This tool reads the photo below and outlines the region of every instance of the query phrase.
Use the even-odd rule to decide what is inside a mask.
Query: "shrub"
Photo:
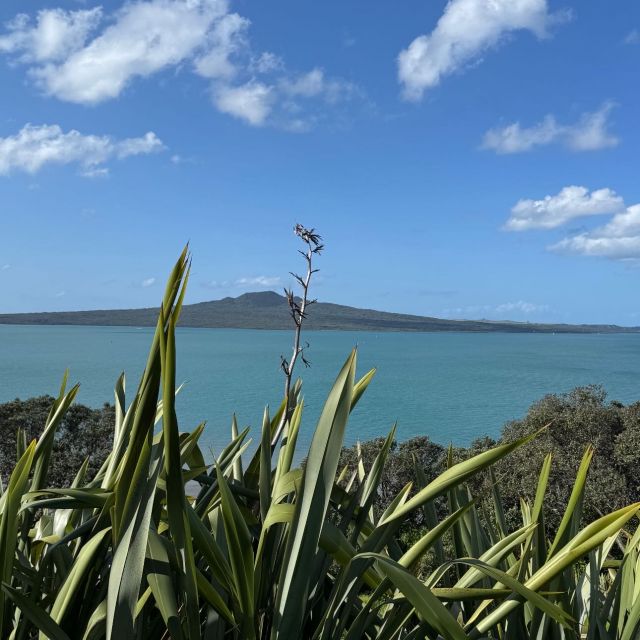
[[[110,452],[113,440],[113,426],[115,419],[115,411],[112,405],[106,404],[100,409],[93,409],[80,404],[73,404],[62,417],[56,432],[49,469],[48,480],[49,486],[58,487],[70,485],[83,462],[88,458],[87,479],[92,479]],[[21,429],[27,441],[37,438],[43,431],[47,418],[55,399],[50,396],[41,396],[22,401],[18,399],[0,405],[0,477],[5,484],[16,462],[16,445],[18,433]]]
[[[621,447],[615,446],[625,431],[624,408],[620,403],[606,403],[606,392],[600,386],[579,387],[568,393],[548,395],[531,407],[524,418],[506,425],[502,432],[500,442],[509,442],[549,425],[525,451],[515,452],[509,462],[498,465],[496,472],[500,475],[502,492],[510,523],[519,519],[519,496],[525,496],[533,500],[532,493],[545,456],[551,452],[554,462],[549,480],[547,523],[551,533],[557,530],[570,494],[582,453],[589,444],[595,449],[589,473],[584,500],[584,517],[588,520],[636,500],[640,497],[629,481],[631,477],[619,458]]]

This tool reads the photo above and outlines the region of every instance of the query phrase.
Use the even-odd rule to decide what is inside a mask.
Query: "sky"
[[[187,303],[293,285],[289,272],[301,269],[293,227],[298,222],[318,230],[326,244],[312,292],[320,300],[377,309],[443,317],[640,325],[640,126],[640,4],[635,0],[421,0],[357,2],[169,0],[23,2],[5,0],[0,6],[0,313],[154,306],[160,301],[165,277],[187,241],[194,261]]]

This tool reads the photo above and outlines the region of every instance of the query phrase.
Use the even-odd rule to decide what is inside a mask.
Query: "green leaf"
[[[59,591],[52,606],[50,614],[52,619],[58,624],[62,622],[67,611],[80,597],[81,592],[80,589],[86,577],[91,571],[95,569],[94,563],[96,555],[110,529],[104,529],[96,534],[83,545],[65,581]],[[40,640],[46,640],[46,634],[41,631],[40,636]]]
[[[181,640],[183,636],[178,613],[178,604],[171,577],[170,559],[165,545],[169,544],[167,540],[162,538],[154,529],[149,531],[147,553],[148,560],[147,567],[147,580],[159,610],[171,637],[175,640]]]
[[[359,557],[375,559],[378,570],[385,575],[411,604],[419,616],[435,629],[447,640],[466,640],[468,636],[452,615],[429,589],[403,567],[391,559],[380,554],[371,553],[359,554]]]
[[[272,630],[272,638],[280,640],[298,640],[301,634],[310,584],[309,568],[315,560],[319,541],[335,477],[345,429],[351,406],[353,391],[356,354],[355,349],[342,368],[325,404],[312,440],[292,523],[289,530],[287,545],[283,558],[276,602],[276,615],[280,621]]]
[[[458,486],[480,471],[493,464],[513,451],[531,441],[538,433],[498,446],[452,466],[421,490],[412,498],[389,515],[384,518],[386,522],[399,519],[433,499]]]
[[[216,468],[221,497],[221,507],[224,527],[234,583],[242,617],[236,616],[241,636],[249,640],[255,637],[254,617],[254,559],[250,533],[238,506],[220,469]]]
[[[260,452],[259,489],[260,509],[261,519],[265,519],[271,503],[271,459],[272,455],[270,422],[268,409],[265,409],[263,417],[262,436]]]
[[[561,522],[559,526],[554,540],[548,552],[549,559],[554,555],[555,551],[566,543],[572,535],[576,534],[582,515],[582,506],[588,471],[594,452],[593,446],[588,446],[585,450],[567,506]]]
[[[636,503],[600,518],[586,527],[566,544],[563,548],[558,550],[550,560],[544,565],[528,580],[524,584],[526,588],[536,591],[540,589],[567,568],[573,565],[592,550],[600,546],[606,539],[620,530],[640,509],[640,503]],[[477,625],[476,630],[479,635],[485,633],[512,611],[519,606],[519,602],[511,600],[501,604]]]
[[[14,560],[18,541],[18,514],[21,500],[27,486],[28,480],[36,450],[36,444],[35,440],[30,443],[11,474],[6,490],[0,501],[2,511],[0,519],[0,579],[3,584],[11,584]],[[9,612],[6,600],[6,592],[0,589],[0,637],[6,637],[9,619]]]
[[[134,613],[141,585],[153,504],[162,458],[162,445],[156,445],[150,450],[147,442],[140,453],[138,466],[140,470],[134,475],[140,479],[141,487],[131,487],[132,494],[137,496],[136,508],[122,525],[123,532],[114,553],[111,570],[109,575],[106,624],[107,630],[107,640],[115,640],[131,636],[134,632]]]
[[[11,598],[27,619],[37,627],[41,631],[41,635],[52,640],[70,640],[69,636],[62,629],[51,617],[42,606],[36,603],[6,583],[2,583],[2,590]]]

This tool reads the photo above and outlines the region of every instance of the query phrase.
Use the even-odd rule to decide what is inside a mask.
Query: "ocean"
[[[640,400],[640,335],[568,335],[538,334],[317,332],[304,333],[310,367],[296,370],[303,379],[305,410],[298,448],[299,454],[304,455],[325,398],[338,371],[354,345],[358,347],[358,376],[375,366],[378,374],[351,416],[346,435],[347,444],[385,435],[396,421],[400,440],[423,434],[441,444],[465,445],[481,435],[498,436],[503,423],[523,416],[530,404],[548,393],[565,392],[578,385],[602,384],[612,399],[627,402]],[[289,356],[293,334],[287,331],[270,331],[184,328],[177,331],[177,379],[186,383],[176,402],[181,430],[191,430],[204,420],[207,425],[201,441],[206,452],[219,452],[228,441],[232,414],[236,413],[240,427],[250,426],[252,439],[258,440],[262,414],[266,404],[276,411],[284,384],[279,355]],[[128,390],[133,394],[145,363],[153,332],[150,328],[62,326],[22,326],[0,325],[0,402],[44,394],[56,394],[64,370],[68,368],[70,383],[81,382],[78,402],[97,407],[113,400],[113,386],[121,370],[126,372]]]

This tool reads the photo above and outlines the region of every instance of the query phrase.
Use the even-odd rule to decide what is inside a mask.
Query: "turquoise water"
[[[299,446],[306,448],[324,398],[350,349],[358,344],[358,371],[361,375],[374,365],[378,370],[375,380],[354,412],[347,431],[348,443],[386,434],[396,419],[401,440],[424,433],[439,443],[465,444],[482,434],[497,435],[504,422],[522,416],[530,404],[547,393],[566,391],[579,384],[602,383],[612,398],[625,402],[640,399],[640,335],[566,335],[435,333],[306,332],[312,368],[297,370],[304,377],[305,413]],[[257,437],[264,405],[278,406],[283,385],[278,356],[290,353],[290,332],[210,329],[178,329],[178,380],[187,382],[176,403],[182,430],[190,429],[207,420],[203,443],[217,452],[227,442],[232,412],[236,412],[241,426],[251,425],[253,438]],[[64,369],[69,368],[71,381],[82,383],[78,401],[95,407],[111,399],[114,382],[123,369],[128,374],[128,388],[133,391],[145,362],[153,330],[124,327],[0,326],[0,402],[46,393],[55,394]]]

